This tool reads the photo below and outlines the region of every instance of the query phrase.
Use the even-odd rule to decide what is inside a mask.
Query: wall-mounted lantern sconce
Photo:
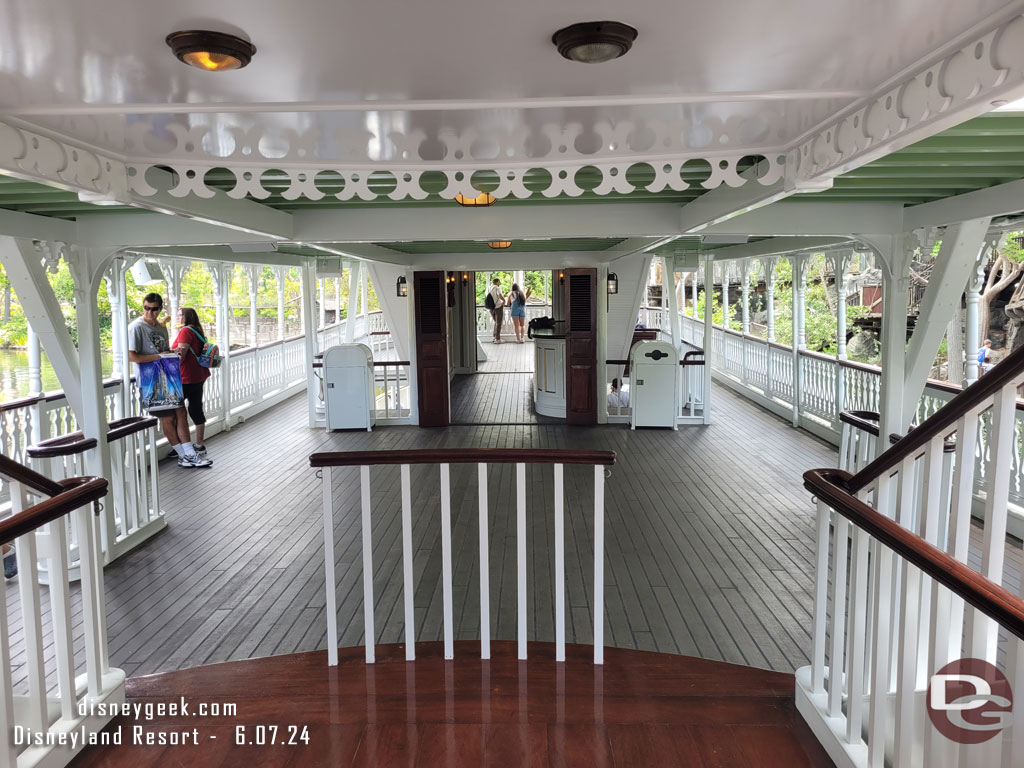
[[[408,297],[408,289],[407,280],[404,275],[401,275],[397,278],[396,287],[397,296],[403,298]]]
[[[564,272],[560,271],[559,274],[559,283],[560,285],[564,285]]]
[[[607,293],[610,295],[614,295],[618,293],[618,279],[616,273],[609,272],[607,279]]]
[[[462,283],[464,286],[468,284],[468,273],[463,272],[462,277]]]

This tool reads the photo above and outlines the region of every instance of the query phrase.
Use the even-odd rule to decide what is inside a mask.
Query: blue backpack
[[[187,326],[191,332],[195,335],[202,345],[201,351],[197,353],[192,349],[190,344],[190,349],[196,357],[197,362],[201,367],[208,368],[217,368],[221,363],[222,359],[220,355],[218,346],[207,341],[197,329],[191,326]]]

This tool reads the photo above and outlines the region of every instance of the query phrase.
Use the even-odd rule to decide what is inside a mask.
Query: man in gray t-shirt
[[[169,352],[169,336],[167,328],[159,321],[158,316],[163,307],[162,297],[157,292],[145,295],[143,302],[144,315],[132,323],[128,329],[128,356],[130,361],[135,364],[136,380],[141,382],[137,364],[159,360],[162,353]],[[212,462],[207,459],[200,459],[191,441],[185,406],[181,406],[167,416],[162,413],[155,414],[160,420],[163,433],[178,455],[178,466],[189,467],[211,466]]]

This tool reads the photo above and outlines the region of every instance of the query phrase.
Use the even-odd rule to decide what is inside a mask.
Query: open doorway
[[[551,287],[552,271],[505,270],[475,273],[476,329],[476,373],[456,375],[451,383],[451,424],[507,424],[530,425],[559,421],[537,414],[534,401],[535,350],[533,341],[527,336],[528,322],[535,317],[552,317]],[[488,306],[487,295],[495,286],[499,289],[502,306],[493,310]],[[500,316],[500,328],[496,327],[496,316]],[[514,301],[513,288],[518,290]],[[518,314],[521,324],[515,321]]]

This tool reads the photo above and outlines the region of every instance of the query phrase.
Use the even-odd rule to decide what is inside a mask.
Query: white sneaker
[[[207,467],[212,466],[212,462],[208,459],[202,458],[197,454],[192,456],[179,457],[178,464],[179,467]]]

